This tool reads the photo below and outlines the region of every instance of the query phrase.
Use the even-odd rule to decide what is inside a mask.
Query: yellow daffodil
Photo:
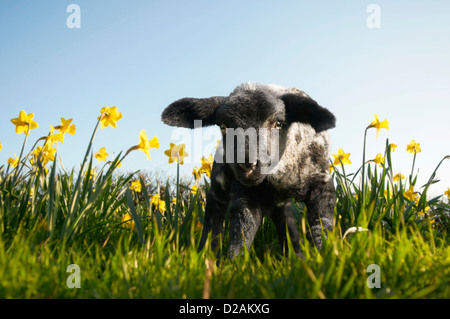
[[[159,148],[160,146],[158,138],[155,135],[152,140],[148,141],[147,135],[144,129],[143,128],[140,132],[139,139],[138,149],[144,152],[147,156],[148,160],[151,160],[150,154],[149,150],[151,149],[149,148]]]
[[[198,186],[194,184],[191,189],[191,193],[194,195],[196,195],[196,194],[198,190]]]
[[[382,165],[380,164],[384,163],[385,159],[382,155],[381,153],[378,153],[376,157],[373,161],[381,167]]]
[[[412,140],[407,146],[407,150],[405,150],[409,153],[419,153],[421,152],[420,143],[418,143],[414,140]]]
[[[71,124],[71,123],[73,119],[69,119],[67,120],[63,118],[61,118],[61,125],[56,126],[55,128],[58,130],[63,134],[68,133],[72,135],[74,135],[76,131],[76,128],[74,124]]]
[[[33,158],[29,161],[33,164],[35,160],[37,160],[40,155],[42,162],[43,160],[44,167],[50,161],[54,161],[55,157],[56,149],[52,147],[52,145],[48,143],[45,143],[44,147],[38,146],[32,153]]]
[[[436,226],[436,219],[432,219],[431,221],[430,219],[430,223],[434,229]]]
[[[349,159],[350,153],[345,153],[341,148],[337,151],[339,152],[335,155],[333,155],[334,159],[334,166],[338,165],[342,162],[343,165],[350,164],[351,164],[351,161]]]
[[[1,142],[0,143],[0,151],[1,151],[3,146]]]
[[[103,147],[94,155],[98,160],[98,162],[105,161],[106,161],[108,155],[110,155],[106,152],[106,148],[104,147]]]
[[[428,206],[426,206],[425,210],[418,211],[417,214],[419,216],[424,216],[432,209]]]
[[[331,164],[329,164],[329,170],[331,174],[334,170],[334,166]]]
[[[156,194],[152,196],[150,203],[150,205],[152,205],[156,206],[161,213],[162,213],[166,211],[166,205],[164,200],[161,200],[159,194]]]
[[[390,144],[391,150],[393,152],[395,152],[395,149],[399,146],[395,144]]]
[[[10,166],[14,168],[15,167],[19,164],[19,160],[16,154],[14,152],[14,158],[10,157],[8,160],[8,164],[10,164]]]
[[[399,173],[398,173],[393,177],[393,181],[396,182],[397,182],[401,179],[402,181],[405,177],[403,174]]]
[[[103,129],[108,126],[113,126],[111,127],[116,128],[116,122],[120,120],[121,119],[123,115],[119,112],[117,107],[116,106],[112,107],[107,106],[102,108],[100,112],[101,112],[102,115],[97,118],[100,122],[100,128]]]
[[[128,211],[123,217],[121,221],[123,223],[127,224],[127,226],[131,229],[133,229],[135,226],[134,220],[133,220],[131,215]]]
[[[24,110],[21,110],[18,118],[11,119],[11,121],[16,127],[16,133],[18,134],[25,133],[27,136],[29,133],[29,129],[34,129],[40,126],[33,120],[34,114],[34,113],[27,114]]]
[[[414,186],[411,186],[404,194],[403,196],[412,202],[413,201],[417,201],[418,197],[418,195],[415,191],[414,193]]]
[[[192,175],[193,175],[195,179],[199,179],[201,176],[201,172],[199,168],[198,167],[194,167],[193,172],[192,170]]]
[[[379,134],[380,129],[389,129],[389,123],[386,118],[382,123],[381,121],[380,123],[379,118],[377,114],[374,114],[375,118],[371,123],[368,128],[376,128],[377,132],[377,139]]]
[[[130,186],[130,190],[133,190],[137,192],[141,192],[142,188],[142,186],[139,180],[135,180],[137,181],[133,181]]]
[[[445,194],[448,198],[449,200],[450,198],[450,188],[449,188],[444,192],[444,196]]]
[[[185,148],[185,144],[183,144],[175,145],[174,143],[170,143],[170,149],[165,151],[164,154],[168,156],[169,158],[169,163],[172,163],[176,161],[180,164],[182,165],[184,162],[184,157],[186,157],[190,155],[184,150]]]
[[[55,126],[54,128],[51,124],[50,126],[50,134],[47,136],[46,141],[51,145],[56,144],[59,142],[64,142],[64,133],[60,133],[54,134]]]
[[[172,204],[176,205],[177,203],[177,199],[175,198],[172,199]]]
[[[94,170],[96,169],[91,169],[90,171],[86,171],[84,174],[84,176],[89,176],[89,180],[93,178],[94,176],[94,178],[98,175],[96,171]]]
[[[211,172],[214,161],[214,158],[212,154],[211,154],[206,158],[207,157],[202,157],[201,161],[202,165],[199,170],[200,172],[205,173],[206,173],[208,177],[211,177]]]
[[[56,149],[51,146],[52,145],[46,144],[45,144],[42,150],[42,155],[45,164],[49,162],[50,161],[54,161],[55,159],[55,157]]]

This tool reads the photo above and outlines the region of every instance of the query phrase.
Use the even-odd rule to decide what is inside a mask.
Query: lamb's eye
[[[284,125],[285,124],[279,121],[277,121],[274,126],[276,129],[282,129]]]
[[[220,129],[223,135],[224,134],[226,133],[226,129],[227,129],[226,125],[222,124],[220,127]]]

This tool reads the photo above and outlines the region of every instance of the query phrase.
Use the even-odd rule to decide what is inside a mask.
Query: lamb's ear
[[[202,126],[208,126],[216,124],[215,115],[216,108],[225,100],[225,97],[211,97],[209,98],[184,98],[176,101],[166,107],[162,114],[161,118],[164,123],[173,126],[190,128],[194,128],[194,120],[202,120]]]
[[[286,94],[280,97],[284,101],[286,109],[286,118],[288,122],[296,122],[309,123],[314,128],[317,133],[326,130],[336,127],[336,121],[335,116],[330,111],[325,108],[320,106],[317,102],[310,98],[294,94]]]

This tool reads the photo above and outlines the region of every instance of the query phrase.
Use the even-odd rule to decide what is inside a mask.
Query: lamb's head
[[[216,153],[216,161],[225,161],[232,169],[237,179],[244,184],[249,186],[261,183],[269,172],[274,163],[280,159],[286,146],[286,141],[291,124],[297,122],[310,124],[317,133],[335,127],[335,119],[332,113],[320,106],[303,92],[297,89],[289,89],[274,85],[251,84],[239,85],[228,97],[194,98],[183,98],[169,105],[162,113],[162,121],[168,125],[194,128],[194,120],[201,120],[202,126],[219,125],[223,136],[223,152],[219,159]]]

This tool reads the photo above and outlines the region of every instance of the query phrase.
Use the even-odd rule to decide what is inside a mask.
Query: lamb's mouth
[[[244,173],[245,177],[249,177],[251,174],[257,170],[257,162],[256,162],[252,164],[251,165],[242,163],[240,164],[239,165],[239,166],[242,170]]]

